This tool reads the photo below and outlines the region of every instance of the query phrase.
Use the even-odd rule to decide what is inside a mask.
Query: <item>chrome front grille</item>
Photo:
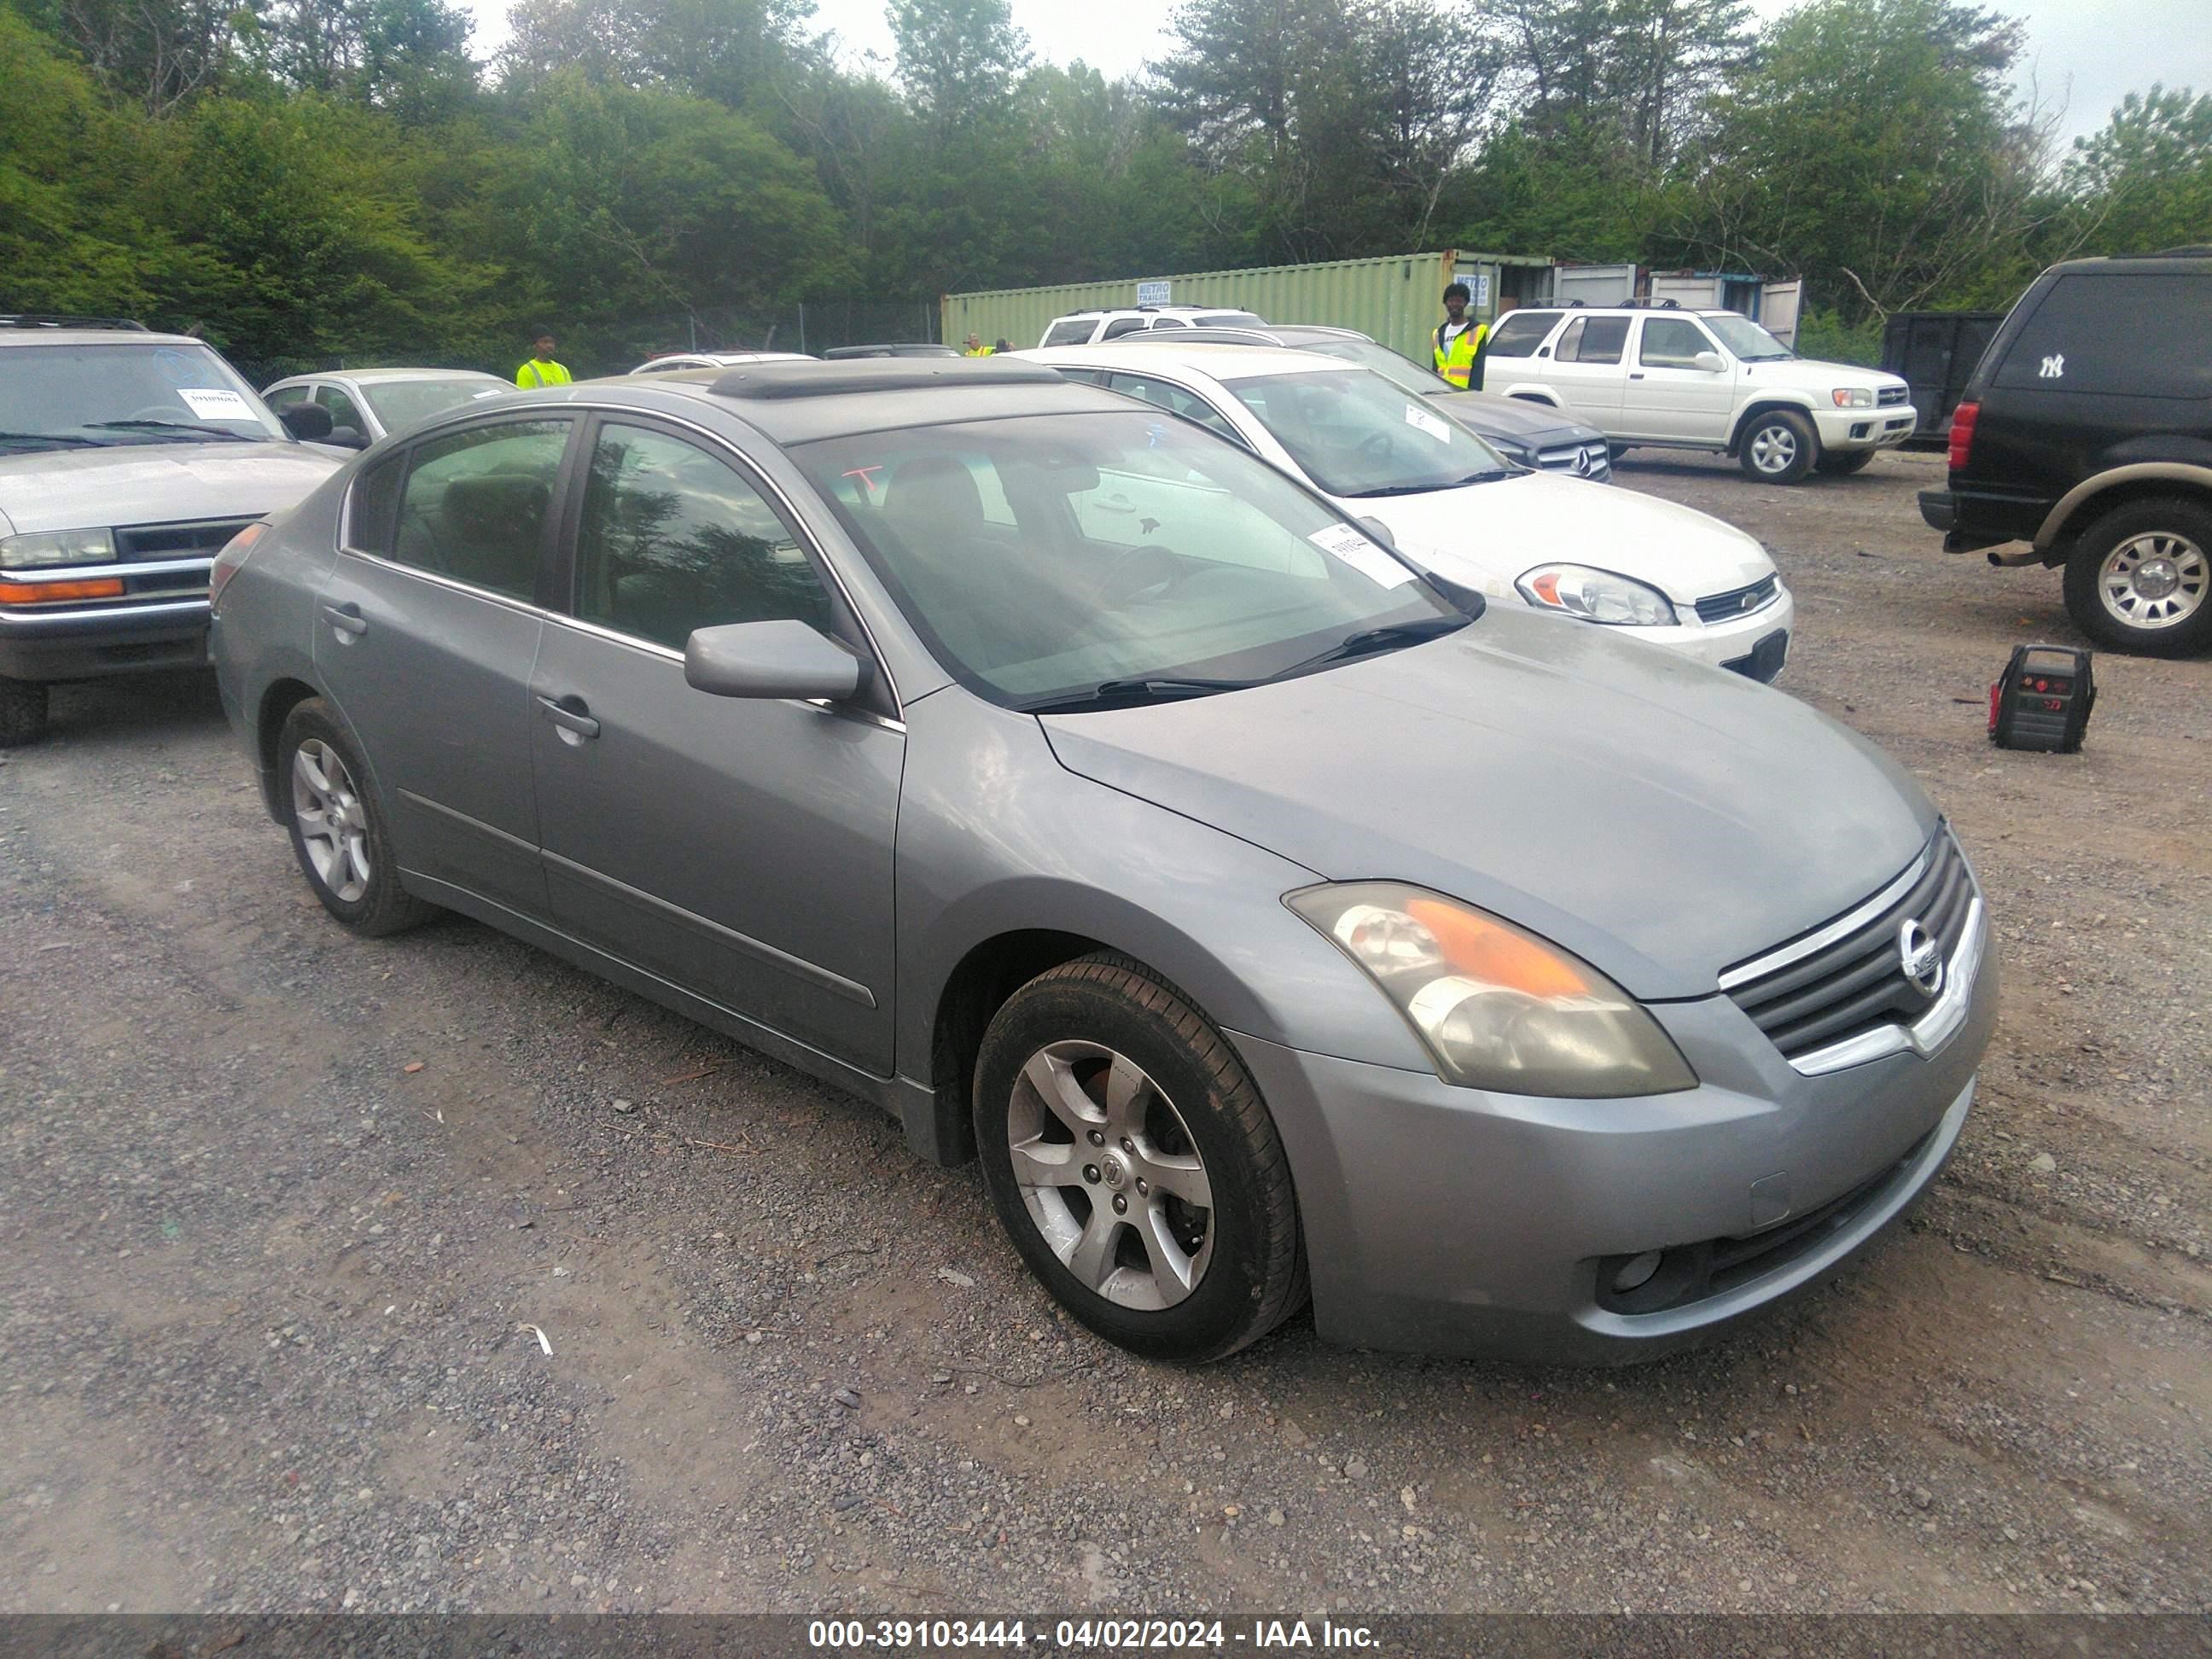
[[[1978,966],[1979,947],[1964,953],[1978,908],[1978,896],[1964,856],[1947,826],[1912,866],[1860,908],[1721,975],[1720,988],[1794,1063],[1878,1034],[1915,1025],[1942,1000],[1948,1006],[1965,993],[1951,977],[1970,978]],[[1915,984],[1905,973],[1901,939],[1907,922],[1915,922],[1934,940],[1944,965],[1944,977],[1933,992]]]
[[[118,559],[125,562],[180,560],[203,556],[210,560],[231,538],[252,520],[244,519],[179,524],[131,526],[114,530]]]
[[[1571,476],[1579,476],[1600,481],[1610,477],[1610,453],[1605,443],[1600,441],[1552,447],[1538,451],[1535,459],[1540,470]]]
[[[1907,401],[1908,388],[1902,386],[1889,386],[1878,389],[1878,405],[1883,407],[1892,407],[1902,405]]]
[[[1778,575],[1771,575],[1759,582],[1734,590],[1702,598],[1696,601],[1695,608],[1700,619],[1708,623],[1723,623],[1755,611],[1775,601],[1779,591]]]

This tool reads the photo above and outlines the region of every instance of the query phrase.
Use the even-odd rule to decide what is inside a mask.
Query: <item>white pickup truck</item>
[[[1801,358],[1761,326],[1731,311],[1682,311],[1663,302],[1659,307],[1526,309],[1501,318],[1487,344],[1484,390],[1551,404],[1606,434],[1615,451],[1644,446],[1699,449],[1736,455],[1746,474],[1760,483],[1794,483],[1814,468],[1837,474],[1858,471],[1880,449],[1901,443],[1912,434],[1917,418],[1905,383],[1895,376],[1853,366]]]

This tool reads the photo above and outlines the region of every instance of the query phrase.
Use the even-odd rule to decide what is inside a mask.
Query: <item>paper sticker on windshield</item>
[[[1326,552],[1354,568],[1380,586],[1392,588],[1413,581],[1413,573],[1356,529],[1346,525],[1334,525],[1313,533],[1308,539]]]
[[[1415,427],[1439,443],[1449,443],[1450,435],[1450,427],[1443,418],[1410,403],[1406,406],[1404,418],[1407,424]]]
[[[177,394],[199,419],[254,422],[257,416],[240,394],[230,389],[179,388]]]

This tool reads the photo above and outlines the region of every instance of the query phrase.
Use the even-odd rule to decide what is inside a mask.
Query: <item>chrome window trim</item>
[[[569,402],[549,406],[557,412],[575,410],[602,416],[626,416],[665,422],[703,439],[738,464],[740,476],[757,483],[814,555],[813,563],[826,572],[861,632],[888,688],[897,717],[889,718],[859,710],[845,710],[903,732],[903,700],[889,659],[842,575],[823,547],[821,538],[787,490],[737,446],[708,428],[658,409],[643,409],[626,404]],[[476,595],[550,620],[569,623],[611,639],[682,660],[682,653],[574,617],[420,568],[352,545],[350,539],[354,497],[362,473],[359,470],[348,481],[339,519],[337,550],[340,554],[368,559],[385,568],[425,578],[453,591]],[[531,417],[515,410],[484,415],[483,422],[565,417],[541,413],[549,405],[531,405]],[[398,456],[410,459],[416,445],[476,422],[459,422],[453,427],[416,434]]]
[[[1937,841],[1948,829],[1939,827],[1937,833],[1905,870],[1870,898],[1816,932],[1724,972],[1718,975],[1717,988],[1724,993],[1784,967],[1828,945],[1864,925],[1899,898],[1925,871],[1933,857]]]
[[[1790,1060],[1790,1067],[1802,1076],[1822,1076],[1907,1050],[1929,1058],[1954,1036],[1966,1017],[1987,942],[1986,915],[1979,893],[1971,900],[1960,945],[1948,965],[1944,988],[1925,1014],[1913,1025],[1887,1025]]]

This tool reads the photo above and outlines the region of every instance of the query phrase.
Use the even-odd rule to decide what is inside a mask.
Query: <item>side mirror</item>
[[[367,437],[357,428],[349,425],[333,427],[323,441],[332,446],[352,449],[364,449],[369,445]]]
[[[1697,353],[1692,360],[1693,365],[1697,369],[1711,374],[1723,373],[1727,366],[1725,361],[1717,352],[1706,350]]]
[[[327,441],[334,428],[329,410],[312,402],[295,404],[283,410],[279,416],[280,422],[295,438],[307,441]]]
[[[787,619],[723,625],[696,630],[688,638],[685,653],[685,680],[690,686],[709,695],[737,698],[848,701],[857,694],[864,679],[865,664],[851,652],[801,621]]]

